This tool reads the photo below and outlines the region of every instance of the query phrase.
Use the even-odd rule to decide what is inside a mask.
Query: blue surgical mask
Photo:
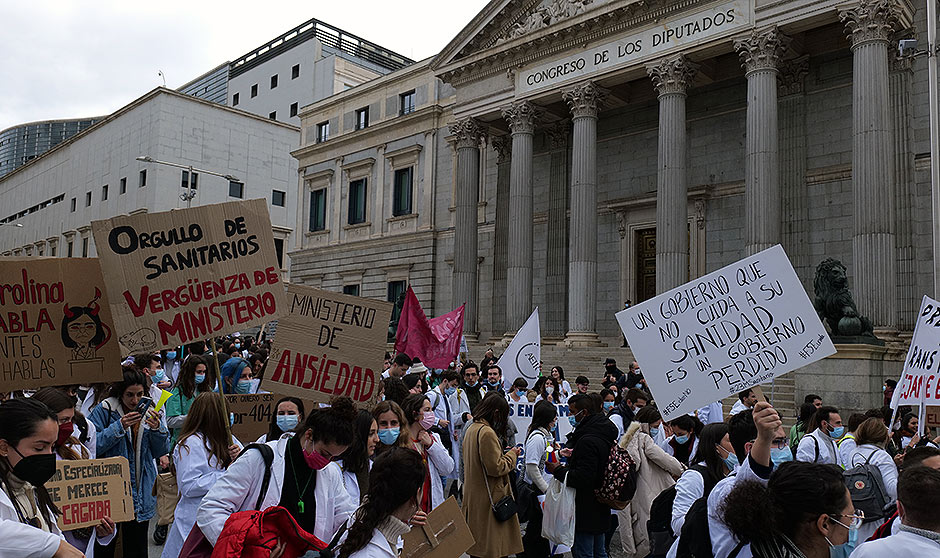
[[[650,427],[650,436],[654,438],[658,436],[660,431],[660,428],[656,427]]]
[[[164,381],[166,377],[164,369],[160,368],[162,369],[159,369],[155,370],[153,378],[154,383],[160,383]]]
[[[235,343],[235,347],[238,349],[240,349],[241,345],[240,343]]]
[[[638,389],[641,389],[642,387],[642,383],[636,383],[634,387]]]
[[[445,394],[449,396],[454,394],[456,391],[456,387],[452,386],[450,387],[449,387],[444,390]]]
[[[680,445],[685,444],[689,441],[689,435],[685,435],[679,436],[678,435],[674,437],[675,442]]]
[[[170,360],[175,360],[177,356],[177,352],[175,351],[168,351],[166,354],[167,359]]]
[[[468,387],[472,388],[477,386],[479,382],[477,381],[472,382],[474,383],[467,383],[467,387]]]
[[[771,448],[771,461],[774,469],[778,468],[783,463],[793,460],[793,456],[792,451],[786,447],[784,448]]]
[[[197,385],[202,383],[205,381],[206,375],[207,374],[195,374],[194,378]]]
[[[614,405],[614,402],[610,401],[604,401],[603,403],[603,407],[605,411],[609,411],[613,409]]]
[[[397,427],[393,428],[379,429],[378,431],[378,435],[381,442],[386,445],[393,445],[399,437],[400,433],[400,428]]]
[[[578,423],[574,416],[569,416],[567,417],[569,422],[572,427],[573,428],[577,427]]]
[[[523,398],[526,394],[526,390],[523,390],[519,389],[521,390],[516,390],[516,395],[521,398],[522,396]]]
[[[276,424],[282,432],[286,432],[293,431],[297,427],[299,419],[299,415],[277,415],[276,420]]]
[[[740,464],[735,453],[729,452],[727,456],[722,459],[729,471],[733,471]]]
[[[236,384],[235,389],[235,393],[242,394],[249,394],[251,389],[251,380],[239,380]]]
[[[831,520],[848,529],[848,539],[846,543],[841,545],[833,545],[826,536],[826,540],[830,545],[830,558],[847,558],[852,554],[856,547],[858,542],[858,528],[848,527],[845,524],[830,517]]]
[[[830,436],[831,437],[835,439],[841,439],[845,432],[845,427],[843,426],[838,426],[840,427],[836,427],[831,431]]]
[[[230,426],[234,425],[235,417],[234,413],[230,413],[229,417],[230,421]]]

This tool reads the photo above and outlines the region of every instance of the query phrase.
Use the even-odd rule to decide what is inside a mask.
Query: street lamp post
[[[938,112],[938,68],[937,21],[937,0],[927,0],[927,32],[928,38],[927,53],[929,114],[931,185],[933,242],[934,289],[933,296],[940,294],[940,116]]]
[[[202,169],[195,168],[191,165],[186,165],[170,162],[158,160],[148,156],[138,156],[136,160],[144,162],[164,165],[188,170],[187,191],[180,194],[179,198],[187,203],[187,208],[191,207],[191,200],[195,197],[196,193],[193,186],[194,180],[194,171],[205,174],[217,176],[228,180],[231,182],[241,182],[238,178],[230,174],[224,174]]]

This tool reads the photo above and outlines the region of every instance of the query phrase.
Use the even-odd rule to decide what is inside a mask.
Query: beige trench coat
[[[511,493],[509,472],[516,466],[515,452],[503,452],[495,432],[486,421],[474,421],[465,431],[462,450],[464,472],[463,499],[462,507],[465,517],[476,542],[467,552],[471,557],[496,558],[518,554],[523,551],[520,525],[517,515],[504,522],[498,522],[493,513],[484,478],[484,465],[493,502],[497,502]]]

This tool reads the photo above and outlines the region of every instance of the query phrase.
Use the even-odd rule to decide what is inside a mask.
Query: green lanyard
[[[305,514],[305,508],[303,500],[303,496],[309,488],[310,483],[317,473],[313,470],[305,485],[303,491],[300,490],[299,484],[297,479],[297,475],[292,463],[293,460],[291,455],[287,455],[287,460],[292,470],[295,486],[298,492],[298,498],[297,507],[300,514]]]

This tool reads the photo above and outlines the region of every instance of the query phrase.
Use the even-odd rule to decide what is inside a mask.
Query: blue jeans
[[[571,551],[573,558],[607,558],[607,554],[605,548],[605,533],[596,534],[576,531],[573,545]]]

